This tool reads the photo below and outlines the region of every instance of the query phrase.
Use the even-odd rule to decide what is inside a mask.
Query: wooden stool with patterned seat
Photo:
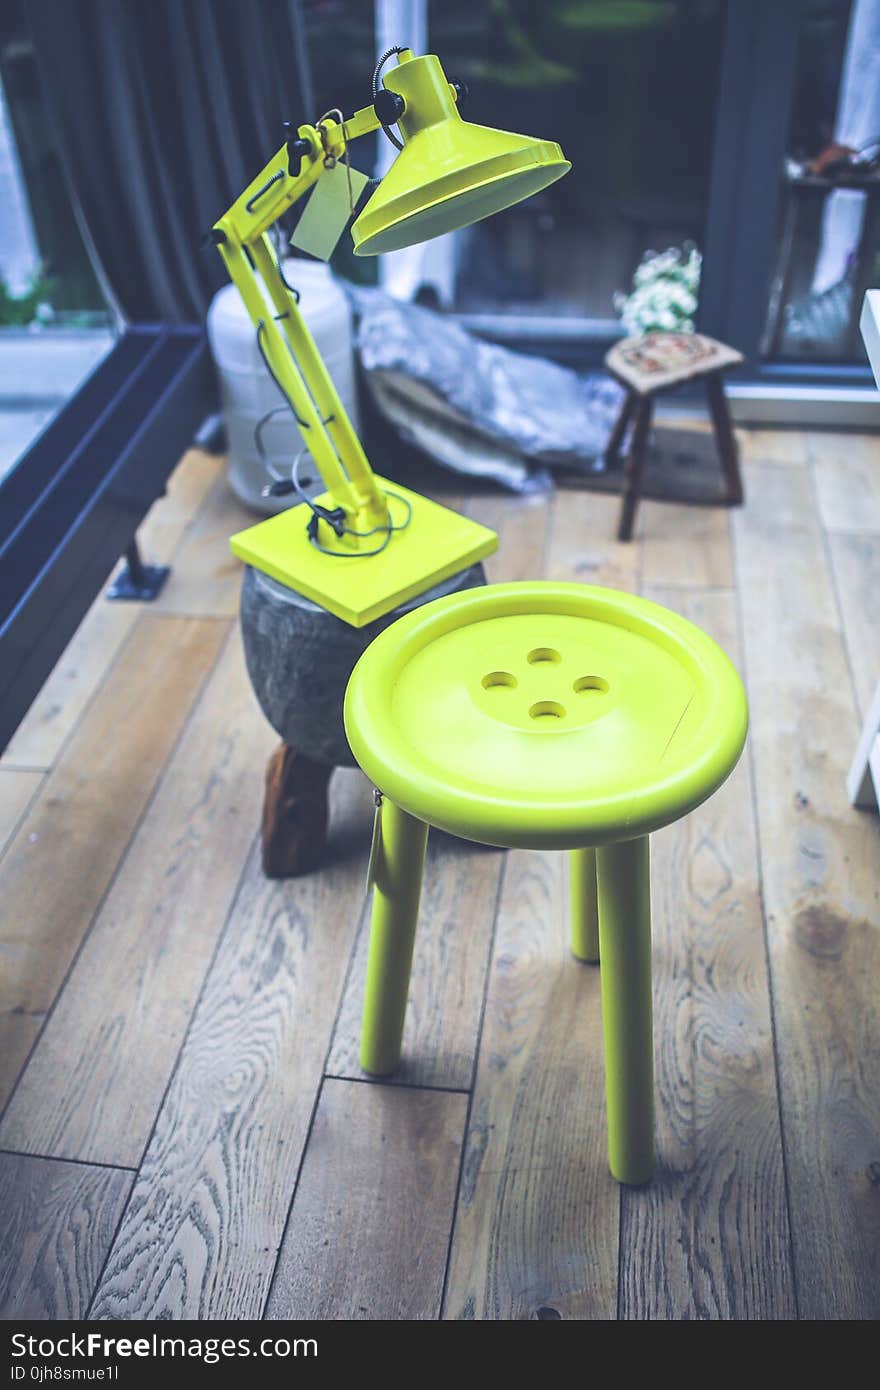
[[[691,380],[704,379],[722,473],[726,484],[725,502],[731,506],[743,503],[743,490],[736,443],[723,384],[722,372],[743,362],[740,352],[707,336],[695,333],[656,332],[621,340],[606,354],[605,366],[627,391],[605,455],[610,464],[616,461],[629,423],[633,425],[625,466],[618,540],[631,540],[642,483],[646,450],[655,396]]]

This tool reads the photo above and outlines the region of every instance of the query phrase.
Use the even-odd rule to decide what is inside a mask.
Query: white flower
[[[614,306],[627,330],[632,333],[655,331],[694,331],[693,315],[697,307],[702,258],[698,249],[690,244],[682,248],[671,247],[661,252],[647,251],[633,274],[633,288],[628,296],[619,291],[614,297]]]

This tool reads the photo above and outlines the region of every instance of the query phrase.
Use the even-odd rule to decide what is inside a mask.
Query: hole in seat
[[[557,650],[547,647],[540,647],[534,649],[528,653],[527,660],[530,664],[551,663],[558,663],[561,659],[560,654]]]
[[[511,688],[516,687],[517,683],[516,677],[512,673],[499,670],[488,673],[484,676],[481,683],[484,689],[489,689],[495,687],[506,687]]]
[[[602,693],[608,692],[609,684],[607,680],[599,676],[590,675],[580,677],[573,682],[573,690],[577,693],[581,693],[587,691],[596,691]]]
[[[537,720],[548,719],[560,719],[564,717],[566,712],[563,706],[556,701],[546,700],[537,702],[530,707],[529,712],[530,717]]]

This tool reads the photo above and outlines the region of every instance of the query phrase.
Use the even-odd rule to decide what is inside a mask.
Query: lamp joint
[[[288,175],[294,177],[299,171],[299,162],[311,153],[312,148],[310,140],[292,134],[294,128],[292,122],[285,121],[281,123],[284,131],[288,158]]]
[[[376,95],[373,106],[377,118],[382,126],[386,127],[397,123],[405,111],[405,102],[403,97],[387,88],[382,88]]]

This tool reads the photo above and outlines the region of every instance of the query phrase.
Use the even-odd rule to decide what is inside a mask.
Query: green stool
[[[373,857],[374,892],[361,1054],[364,1071],[385,1076],[399,1061],[428,826],[496,847],[571,850],[571,923],[573,955],[584,961],[600,961],[610,1169],[621,1183],[645,1183],[653,1172],[653,1069],[650,942],[649,833],[683,816],[711,795],[733,770],[747,731],[747,704],[741,681],[727,657],[703,631],[663,607],[628,594],[574,583],[526,582],[483,587],[450,595],[408,613],[380,634],[361,657],[346,688],[345,727],[356,760],[381,794]]]

